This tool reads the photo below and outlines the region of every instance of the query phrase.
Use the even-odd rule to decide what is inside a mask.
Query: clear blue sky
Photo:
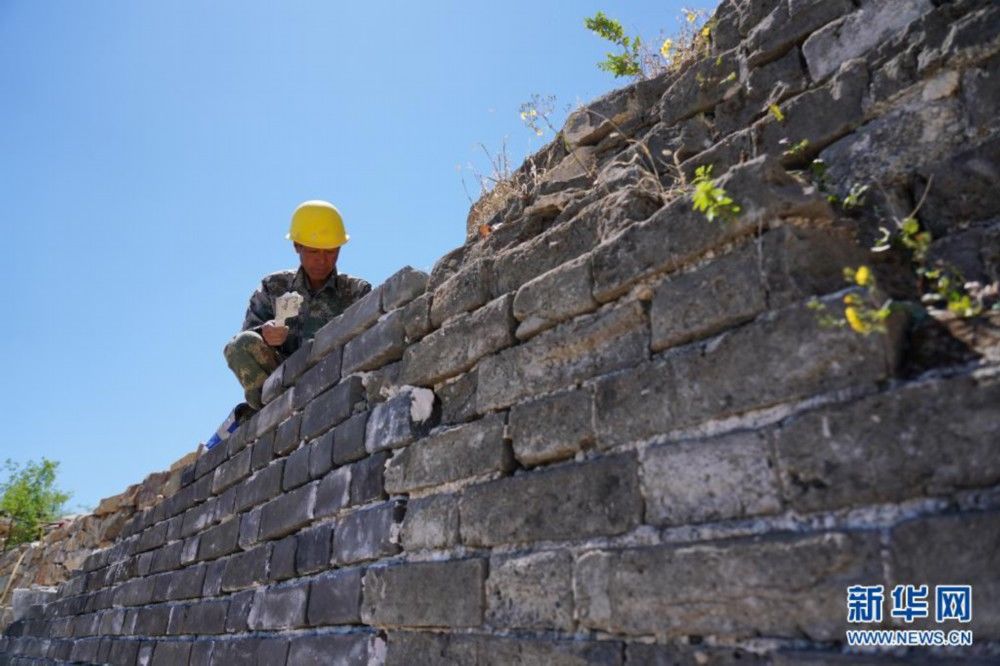
[[[263,274],[297,265],[285,234],[290,213],[303,199],[326,198],[341,208],[352,239],[341,254],[339,270],[379,283],[405,264],[428,271],[438,257],[462,243],[469,203],[463,191],[460,164],[471,192],[479,188],[467,165],[487,171],[478,143],[496,152],[505,138],[514,167],[543,144],[521,122],[517,109],[535,93],[557,95],[560,126],[566,105],[589,100],[623,84],[595,67],[609,46],[583,28],[583,19],[600,9],[651,40],[677,31],[682,3],[645,1],[372,2],[264,1],[4,0],[0,2],[0,258],[6,281],[6,371],[0,394],[0,457],[22,462],[44,456],[61,462],[60,484],[74,495],[69,507],[90,506],[173,462],[207,438],[242,395],[221,356],[222,346],[240,327],[247,300]]]

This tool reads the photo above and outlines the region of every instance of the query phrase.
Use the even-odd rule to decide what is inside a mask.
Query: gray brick
[[[233,518],[204,532],[200,538],[198,552],[198,559],[214,559],[237,551],[239,547],[240,518]]]
[[[183,615],[183,620],[181,624],[181,633],[192,635],[210,635],[221,634],[225,632],[225,626],[229,603],[223,600],[203,600],[187,607]]]
[[[388,452],[373,453],[366,458],[349,466],[350,470],[350,503],[354,505],[363,504],[388,497],[387,496],[384,483],[384,473]]]
[[[281,638],[238,637],[234,639],[218,642],[213,649],[212,660],[212,666],[230,666],[235,664],[244,665],[269,666],[273,664],[285,664],[289,649],[289,641]]]
[[[240,522],[240,530],[238,543],[241,548],[248,549],[258,542],[261,517],[261,510],[258,508],[241,515]]]
[[[400,548],[393,540],[394,526],[402,519],[403,505],[397,500],[354,512],[340,520],[334,534],[332,559],[338,566],[374,559],[399,553]]]
[[[448,548],[458,543],[458,497],[453,495],[439,495],[431,497],[409,500],[407,506],[402,528],[401,539],[404,550],[411,551],[426,549]]]
[[[248,551],[234,555],[226,560],[220,588],[225,592],[237,591],[248,587],[266,582],[267,578],[267,567],[271,552],[271,544],[262,544]]]
[[[136,633],[145,636],[162,636],[166,635],[171,611],[171,607],[167,605],[157,605],[137,609],[135,625],[134,629]]]
[[[517,292],[513,302],[513,314],[519,323],[515,334],[518,339],[525,340],[569,318],[595,310],[599,306],[592,296],[592,280],[589,254],[553,269],[524,284]]]
[[[642,507],[638,484],[637,465],[633,455],[620,455],[494,481],[467,488],[460,501],[460,529],[463,543],[480,546],[541,540],[576,539],[597,536],[608,536],[627,532],[639,523]]]
[[[1000,429],[1000,375],[983,373],[977,375],[925,381],[842,405],[826,407],[792,418],[772,430],[786,497],[798,511],[807,512],[858,505],[896,502],[912,497],[945,495],[962,488],[993,486],[1000,480],[1000,457],[995,455],[996,432]]]
[[[547,551],[520,557],[494,557],[491,561],[485,591],[487,606],[486,620],[491,626],[507,628],[573,630],[572,556],[567,551]]]
[[[240,633],[248,630],[248,616],[254,600],[255,591],[251,590],[247,590],[233,594],[229,598],[229,607],[226,622],[226,633]]]
[[[260,531],[260,538],[265,541],[292,533],[309,522],[312,518],[318,482],[314,482],[282,495],[264,505],[262,509]]]
[[[479,421],[449,429],[419,440],[395,454],[385,468],[385,490],[390,493],[405,493],[485,474],[510,471],[513,466],[513,458],[509,447],[503,438],[505,424],[503,415],[492,415]]]
[[[492,278],[492,266],[488,260],[477,259],[464,267],[441,284],[433,292],[430,314],[432,324],[435,328],[454,316],[473,310],[483,305],[491,298]]]
[[[272,550],[270,563],[268,569],[268,576],[271,581],[279,581],[294,577],[296,575],[295,566],[296,560],[297,538],[294,536],[289,536],[274,543]]]
[[[273,439],[272,450],[274,457],[285,456],[296,448],[303,439],[308,438],[307,435],[301,434],[303,418],[303,414],[296,414],[284,421],[278,428]]]
[[[308,445],[303,445],[289,455],[285,462],[282,484],[282,490],[288,491],[305,483],[310,480],[309,468],[310,450]]]
[[[284,365],[279,365],[277,369],[268,376],[262,388],[262,402],[267,405],[282,393],[283,389],[283,375]]]
[[[405,305],[425,292],[429,275],[410,266],[405,266],[387,279],[382,286],[382,308],[385,313]]]
[[[197,640],[192,645],[189,663],[188,666],[211,666],[212,652],[216,641],[208,640]]]
[[[513,296],[508,293],[472,313],[455,318],[447,325],[407,348],[403,357],[402,382],[409,385],[429,386],[467,371],[473,367],[479,359],[511,345],[515,342],[513,334],[515,323],[512,313]]]
[[[863,337],[847,329],[820,328],[814,313],[801,304],[773,313],[769,313],[707,345],[694,344],[682,347],[658,360],[596,382],[595,417],[599,445],[605,448],[629,441],[639,440],[703,422],[847,387],[871,385],[889,376],[897,355],[898,339],[879,335]]]
[[[572,261],[593,248],[598,242],[598,219],[594,216],[580,216],[553,226],[541,234],[498,255],[495,266],[496,270],[497,293],[513,292],[530,280]],[[572,164],[574,158],[568,158]]]
[[[330,471],[333,465],[334,435],[334,431],[331,430],[309,444],[309,477],[312,479],[320,478]]]
[[[935,585],[972,585],[973,591],[971,624],[961,624],[954,620],[939,624],[920,620],[905,628],[971,629],[977,640],[996,640],[1000,635],[1000,582],[996,575],[1000,550],[1000,511],[927,517],[904,522],[892,529],[890,536],[891,550],[890,585],[912,584],[929,586],[931,604]]]
[[[202,596],[207,597],[211,597],[218,596],[222,590],[222,581],[226,566],[229,558],[221,558],[207,563],[205,578],[202,590]]]
[[[167,524],[163,522],[148,528],[142,532],[136,545],[135,552],[137,553],[158,548],[166,542]]]
[[[251,454],[251,450],[245,449],[215,469],[212,487],[213,494],[218,494],[247,477],[250,472]]]
[[[305,372],[296,383],[295,409],[299,410],[328,388],[337,384],[341,377],[341,366],[342,354],[340,348],[332,351],[313,367]]]
[[[564,388],[590,377],[633,365],[648,357],[649,336],[647,318],[640,303],[629,302],[568,322],[535,337],[521,345],[484,359],[479,365],[478,408],[482,412],[507,406],[527,397]]]
[[[646,504],[645,522],[655,525],[681,525],[775,513],[782,508],[773,460],[769,454],[766,439],[756,432],[740,432],[713,439],[673,443],[645,450],[641,462],[642,489]]]
[[[749,64],[753,66],[770,60],[784,52],[791,45],[797,43],[816,30],[853,10],[854,5],[848,0],[805,0],[791,6],[779,2],[773,11],[750,31],[746,38],[745,47],[750,55]]]
[[[376,626],[401,626],[474,627],[482,624],[485,604],[483,588],[486,575],[486,562],[480,558],[454,561],[408,563],[396,566],[372,567],[365,572],[362,618],[365,623]]]
[[[650,666],[693,666],[697,664],[705,666],[763,666],[767,664],[778,664],[777,655],[758,655],[739,648],[722,648],[707,646],[703,644],[693,646],[626,643],[626,664],[640,664]],[[818,658],[817,662],[833,666],[826,660],[833,655],[821,652],[803,652],[795,655],[803,660],[793,660],[792,664],[809,663],[809,658],[813,656]],[[851,663],[858,664],[856,654],[848,657]]]
[[[152,552],[152,560],[150,568],[150,573],[158,573],[174,569],[179,568],[180,564],[180,559],[183,543],[179,541],[164,546]]]
[[[457,424],[475,419],[479,414],[476,408],[477,404],[478,371],[474,369],[449,380],[445,383],[436,385],[434,391],[441,405],[441,424]]]
[[[183,565],[187,565],[196,561],[199,546],[200,536],[193,536],[183,541],[180,562]]]
[[[352,416],[336,427],[333,431],[334,446],[333,453],[333,460],[335,464],[340,465],[358,460],[367,455],[365,447],[365,434],[368,417],[368,411]]]
[[[336,664],[346,666],[367,666],[375,654],[372,648],[374,635],[363,633],[305,635],[292,641],[288,657],[288,663],[303,666],[324,666],[328,664]]]
[[[329,322],[318,331],[313,342],[310,358],[313,362],[325,356],[335,348],[343,345],[373,324],[381,314],[381,287],[373,290],[349,307],[340,315]]]
[[[257,438],[272,430],[291,415],[294,407],[294,387],[288,389],[281,395],[268,404],[256,415],[257,425],[255,433]]]
[[[181,642],[176,641],[170,642],[161,641],[156,643],[152,656],[151,666],[175,666],[178,664],[187,664],[189,660],[192,643],[187,641]]]
[[[321,626],[343,624],[359,624],[361,620],[360,615],[363,570],[359,568],[338,570],[313,579],[311,585],[307,615],[308,623],[313,626]]]
[[[331,556],[331,549],[334,527],[332,523],[318,525],[297,533],[296,556],[296,571],[299,576],[315,573],[329,567]]]
[[[813,640],[836,640],[848,628],[844,610],[845,586],[862,581],[872,585],[882,581],[877,533],[828,533],[808,535],[778,536],[726,542],[589,552],[577,557],[574,574],[576,613],[581,628],[631,635],[658,633],[667,637],[708,634],[735,638],[762,635],[778,637],[807,637]]]
[[[221,444],[206,451],[199,457],[196,463],[196,477],[202,477],[212,471],[228,457],[228,449],[225,444]]]
[[[343,370],[345,374],[358,371],[373,370],[402,357],[405,348],[404,337],[404,312],[400,310],[386,315],[370,328],[346,344],[343,353]]]
[[[257,439],[253,445],[251,463],[251,468],[255,471],[267,466],[274,457],[273,450],[273,445],[275,434],[273,431]]]
[[[301,436],[305,439],[312,439],[342,422],[352,414],[355,404],[364,399],[365,392],[361,378],[356,376],[352,376],[345,379],[336,386],[319,396],[306,407],[301,428]]]
[[[314,514],[315,518],[322,518],[334,515],[342,508],[350,504],[351,474],[351,466],[337,468],[324,476],[319,482],[317,490]]]
[[[285,387],[289,387],[297,383],[302,374],[314,365],[309,361],[312,345],[312,338],[304,341],[296,351],[283,362],[283,383]]]
[[[255,595],[248,619],[249,628],[253,630],[272,630],[297,628],[305,626],[306,609],[308,596],[308,583],[296,583],[279,587],[271,587],[258,590]]]
[[[404,316],[404,332],[408,343],[421,339],[433,329],[430,320],[430,295],[425,294],[419,297],[407,305],[403,308]]]
[[[433,424],[433,413],[434,395],[429,389],[406,388],[387,401],[376,406],[369,414],[366,426],[365,447],[370,453],[392,448],[397,448],[407,444],[428,431]]]
[[[515,458],[523,465],[535,465],[572,457],[595,441],[592,425],[593,413],[593,394],[590,390],[582,389],[563,392],[511,407],[509,419],[511,436]]]
[[[241,512],[274,498],[281,492],[281,483],[285,464],[285,460],[277,460],[255,473],[251,478],[241,484],[238,489],[235,502],[235,510]]]

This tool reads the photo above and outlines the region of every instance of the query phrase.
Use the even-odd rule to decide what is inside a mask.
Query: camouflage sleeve
[[[255,332],[260,333],[263,324],[268,321],[274,318],[274,313],[272,300],[268,294],[263,281],[261,285],[252,295],[246,313],[243,325],[241,331],[251,330]]]
[[[351,291],[352,303],[360,299],[367,294],[372,291],[372,285],[368,282],[359,278],[353,278],[351,282]]]

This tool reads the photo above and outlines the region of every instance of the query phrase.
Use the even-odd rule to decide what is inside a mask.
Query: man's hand
[[[289,331],[288,326],[278,325],[275,321],[271,320],[263,324],[262,329],[262,337],[269,346],[276,347],[280,347],[286,341]]]

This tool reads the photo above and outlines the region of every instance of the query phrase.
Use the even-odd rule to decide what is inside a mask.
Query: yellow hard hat
[[[303,203],[297,207],[292,216],[290,228],[286,238],[307,247],[318,249],[332,249],[342,246],[350,239],[346,233],[342,218],[338,210],[331,203],[320,200],[311,200]]]

